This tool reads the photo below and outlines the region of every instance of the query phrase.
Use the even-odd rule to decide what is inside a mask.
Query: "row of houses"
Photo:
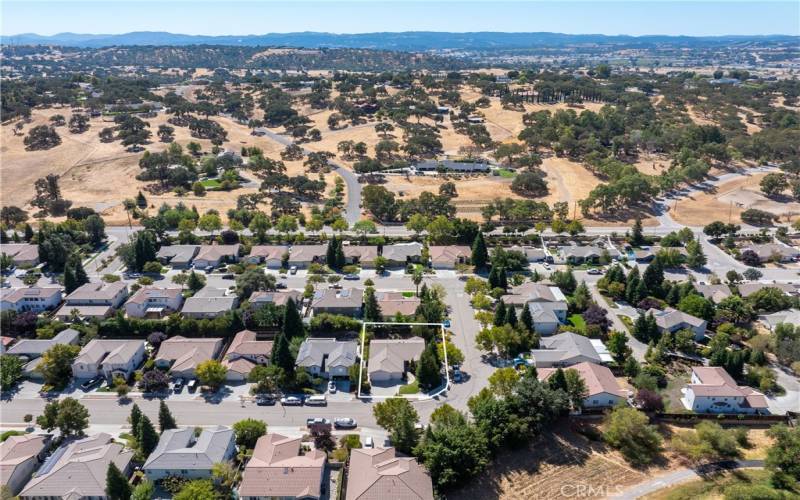
[[[252,247],[246,259],[250,263],[257,264],[264,263],[267,268],[276,269],[286,265],[304,269],[313,263],[326,264],[327,244],[319,245],[261,245]],[[379,255],[386,259],[388,266],[393,267],[404,266],[410,263],[421,263],[423,244],[416,242],[408,242],[382,246],[356,245],[343,245],[343,252],[347,264],[357,264],[367,268],[374,268],[376,259]],[[471,256],[471,247],[460,245],[429,246],[430,263],[434,268],[445,269],[452,269],[458,264],[467,262]]]
[[[588,392],[583,402],[583,408],[611,407],[626,400],[630,394],[620,386],[610,369],[605,365],[613,359],[600,340],[592,339],[570,332],[566,332],[541,339],[539,348],[531,351],[531,361],[537,369],[538,377],[543,380],[549,378],[558,368],[575,369],[586,384]],[[735,381],[722,367],[693,367],[690,382],[683,388],[681,401],[686,409],[698,413],[754,414],[765,414],[769,412],[766,398],[763,394],[749,387],[737,385]]]
[[[0,468],[3,472],[2,484],[22,500],[57,499],[106,499],[106,471],[112,463],[127,476],[133,473],[134,452],[113,439],[110,434],[100,433],[88,437],[68,440],[47,457],[49,435],[12,436],[0,445]],[[325,481],[328,462],[326,453],[315,448],[305,452],[303,440],[270,432],[259,439],[244,468],[237,490],[237,497],[246,500],[261,500],[277,498],[319,499],[330,495]],[[393,447],[352,449],[344,498],[348,500],[379,498],[413,498],[423,500],[434,500],[432,482],[428,472],[415,458],[398,456]],[[142,471],[149,480],[156,481],[169,477],[178,477],[189,480],[211,478],[213,464],[233,460],[237,453],[233,429],[216,426],[204,429],[196,436],[194,428],[170,429],[162,434],[156,447],[145,462]]]

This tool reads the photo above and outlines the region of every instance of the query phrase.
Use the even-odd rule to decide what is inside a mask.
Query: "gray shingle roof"
[[[234,438],[233,430],[220,426],[204,429],[195,441],[193,428],[175,429],[168,430],[163,433],[156,448],[151,454],[144,465],[144,469],[173,470],[210,470],[213,464],[227,459],[226,453]]]
[[[24,339],[20,340],[10,348],[8,349],[7,354],[34,356],[41,356],[44,352],[48,350],[53,346],[59,344],[73,344],[77,342],[81,334],[76,330],[70,328],[60,332],[51,339]]]

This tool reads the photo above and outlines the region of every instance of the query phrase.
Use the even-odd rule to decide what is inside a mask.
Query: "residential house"
[[[184,301],[182,288],[165,288],[149,286],[145,286],[136,291],[128,300],[125,304],[125,309],[126,313],[129,317],[140,318],[152,318],[157,319],[181,310]]]
[[[528,262],[531,263],[544,262],[548,260],[549,255],[544,249],[539,247],[526,246],[522,246],[514,245],[507,250],[521,253],[525,256]]]
[[[193,296],[185,300],[181,312],[186,318],[203,319],[212,319],[220,316],[236,308],[238,304],[238,298],[234,295],[228,295],[226,290],[213,288],[207,286],[200,290]]]
[[[73,377],[80,379],[87,379],[103,375],[109,382],[117,375],[128,380],[132,374],[142,363],[145,357],[145,342],[141,340],[127,340],[93,339],[81,349],[79,354],[72,363]]]
[[[100,433],[83,439],[69,440],[53,453],[43,464],[19,494],[20,500],[32,500],[53,499],[76,500],[83,499],[104,500],[108,498],[106,494],[106,477],[109,464],[113,462],[126,477],[130,471],[130,465],[134,452],[114,440],[110,434]]]
[[[41,355],[55,345],[60,344],[74,345],[78,343],[80,339],[80,332],[70,328],[60,332],[50,339],[20,339],[12,346],[7,349],[6,354],[20,356],[26,362],[23,368],[23,375],[28,378],[35,379],[41,379],[41,374],[38,370],[38,366],[41,361]]]
[[[351,316],[355,317],[361,314],[363,299],[363,290],[358,288],[344,289],[329,288],[322,290],[317,290],[314,294],[311,304],[311,308],[314,315],[325,313]]]
[[[255,366],[268,364],[270,359],[273,343],[272,341],[258,341],[256,332],[244,330],[237,333],[231,343],[225,355],[223,364],[227,369],[227,381],[246,381],[250,372]]]
[[[338,341],[333,338],[306,338],[300,346],[296,360],[296,365],[304,368],[313,375],[326,378],[341,377],[348,377],[350,367],[356,364],[358,344],[354,341]]]
[[[419,262],[423,246],[420,242],[410,242],[408,243],[399,243],[383,246],[382,251],[382,255],[387,261],[388,267],[403,267],[412,262]]]
[[[563,246],[559,248],[559,255],[563,261],[570,264],[599,263],[603,255],[607,252],[609,259],[619,259],[620,253],[613,248],[602,248],[598,246],[584,246],[571,245],[567,246]]]
[[[89,283],[82,285],[66,297],[64,305],[54,314],[57,320],[68,321],[75,311],[81,318],[90,319],[103,319],[108,317],[124,302],[128,295],[128,289],[126,283],[122,281],[110,283]]]
[[[375,268],[375,260],[378,255],[378,246],[343,245],[343,251],[346,263],[351,265],[356,264],[360,265],[363,268]]]
[[[216,267],[225,262],[238,262],[240,243],[229,245],[201,245],[198,252],[193,261],[194,266],[198,268],[204,268],[210,266]]]
[[[768,327],[771,331],[781,323],[787,323],[795,325],[800,325],[800,309],[790,309],[759,316],[759,320]]]
[[[414,316],[421,302],[420,298],[415,296],[407,297],[401,292],[390,291],[384,292],[376,292],[376,299],[381,312],[382,319],[385,321],[391,321],[396,318],[398,314],[407,317]]]
[[[223,345],[223,338],[188,338],[180,336],[176,336],[161,342],[155,361],[156,366],[163,369],[169,368],[173,376],[190,379],[195,378],[195,369],[201,362],[216,358]]]
[[[180,429],[170,429],[163,432],[156,447],[147,459],[143,467],[144,474],[150,481],[157,481],[170,476],[180,477],[189,480],[210,478],[212,473],[212,467],[215,463],[224,462],[232,459],[236,453],[236,449],[233,430],[222,426],[216,426],[203,429],[199,436],[195,438],[195,429],[191,427]]]
[[[251,251],[247,257],[247,261],[254,264],[265,263],[267,268],[272,269],[278,269],[282,267],[283,256],[289,253],[289,247],[285,245],[260,245],[251,247]]]
[[[566,324],[568,308],[567,299],[558,287],[550,285],[529,282],[512,289],[512,293],[501,297],[506,305],[519,308],[528,307],[532,316],[535,330],[539,335],[551,335],[555,333],[561,324]]]
[[[682,390],[683,394],[681,401],[686,408],[697,413],[763,414],[768,414],[768,404],[764,395],[749,387],[737,385],[734,379],[721,367],[704,367],[693,367],[690,383]]]
[[[32,474],[39,466],[44,456],[46,447],[49,441],[49,436],[38,434],[28,434],[16,436],[8,436],[6,440],[0,443],[0,485],[5,486],[12,497],[17,495],[31,478]]]
[[[707,299],[715,303],[718,303],[727,298],[733,295],[728,285],[720,284],[695,284],[694,287],[697,292]]]
[[[456,265],[461,264],[466,264],[471,257],[471,251],[470,247],[463,245],[449,245],[445,246],[430,246],[429,251],[431,262],[431,266],[435,269],[455,269]]]
[[[593,363],[587,362],[582,362],[566,368],[576,370],[585,384],[587,389],[587,395],[583,401],[583,408],[597,408],[612,407],[627,400],[628,393],[620,388],[619,384],[611,371],[608,367]],[[537,370],[538,379],[543,381],[548,379],[558,368],[542,368]]]
[[[483,160],[474,162],[460,161],[446,159],[441,161],[433,160],[424,160],[412,166],[410,170],[412,173],[438,171],[442,170],[447,171],[452,171],[465,173],[480,172],[487,172],[491,169],[489,163]],[[482,123],[484,118],[478,117],[470,117],[470,122],[474,118],[481,121],[476,121],[473,123]]]
[[[60,303],[62,299],[62,292],[60,288],[52,287],[34,287],[27,288],[3,289],[0,293],[0,311],[12,311],[19,313],[30,311],[37,313],[55,309]]]
[[[162,246],[157,253],[157,258],[162,264],[169,265],[176,269],[184,269],[189,267],[200,249],[200,245],[170,245],[168,246]]]
[[[371,383],[388,382],[396,382],[402,379],[408,368],[408,362],[418,360],[425,348],[425,341],[420,337],[413,337],[408,339],[376,339],[371,341],[369,348],[368,375]]]
[[[252,456],[245,467],[238,490],[238,497],[242,500],[305,499],[318,499],[322,496],[324,475],[327,457],[323,451],[315,450],[303,453],[301,447],[302,438],[291,438],[275,433],[270,433],[259,438],[253,451]]]
[[[394,448],[363,448],[351,450],[350,463],[345,500],[407,499],[422,500],[433,500],[434,496],[431,477],[425,468],[413,457],[398,457]]]
[[[759,258],[762,263],[769,262],[779,262],[784,263],[794,261],[800,258],[800,251],[790,246],[780,243],[768,243],[764,244],[756,244],[745,246],[740,249],[740,254],[748,250],[753,251]]]
[[[38,245],[25,243],[4,243],[0,249],[0,253],[4,254],[12,258],[12,261],[15,266],[26,267],[32,267],[39,264],[39,256]]]
[[[663,333],[666,332],[674,333],[680,330],[686,329],[691,330],[694,334],[695,340],[700,341],[704,338],[707,325],[707,321],[684,312],[668,307],[663,310],[653,309],[648,310],[646,314],[652,314],[656,321],[659,331]]]
[[[738,284],[738,290],[741,296],[745,298],[765,288],[776,288],[782,291],[786,295],[798,295],[798,289],[795,285],[787,283],[771,283],[750,282],[746,283]]]
[[[300,309],[303,301],[303,293],[296,290],[283,290],[279,291],[261,291],[253,292],[248,299],[252,307],[261,307],[267,304],[272,304],[276,306],[284,306],[288,303],[289,299],[293,300],[297,308]]]
[[[298,268],[307,268],[313,263],[324,264],[326,263],[327,245],[293,245],[290,251],[289,262],[289,266],[294,266]]]
[[[565,367],[572,366],[582,362],[599,363],[608,362],[609,358],[604,358],[602,351],[598,352],[598,347],[590,338],[571,332],[565,332],[549,337],[541,338],[540,348],[532,350],[531,354],[536,368]]]

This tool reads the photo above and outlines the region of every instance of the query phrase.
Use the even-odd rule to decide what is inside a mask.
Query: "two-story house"
[[[148,286],[141,288],[134,293],[125,304],[125,309],[126,313],[129,317],[140,318],[160,318],[178,311],[181,309],[183,302],[183,296],[181,288],[165,288]]]
[[[769,414],[767,399],[763,394],[749,387],[737,385],[734,379],[721,367],[693,367],[690,383],[682,390],[683,394],[681,401],[686,408],[697,413],[755,414]]]
[[[81,286],[66,297],[64,305],[55,313],[55,317],[62,321],[67,321],[75,314],[84,319],[103,319],[109,317],[115,309],[119,308],[128,296],[128,289],[126,283],[120,281],[111,283],[88,283]]]
[[[93,339],[81,349],[79,354],[72,363],[73,377],[80,379],[92,378],[102,375],[109,381],[118,376],[128,380],[131,375],[143,362],[145,355],[145,342],[140,340]]]

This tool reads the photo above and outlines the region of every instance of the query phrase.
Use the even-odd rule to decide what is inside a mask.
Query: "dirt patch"
[[[611,496],[647,479],[650,472],[633,469],[625,461],[619,453],[598,442],[592,442],[577,434],[562,429],[558,433],[546,435],[526,448],[511,451],[503,450],[486,473],[469,483],[465,488],[447,496],[452,499],[549,499],[574,497],[578,490],[599,492],[591,496]]]
[[[761,173],[741,178],[735,179],[717,186],[715,191],[707,193],[695,193],[684,199],[671,203],[671,215],[678,222],[689,225],[703,225],[714,220],[727,220],[729,216],[733,223],[741,223],[741,213],[750,208],[765,210],[781,217],[781,220],[791,220],[800,215],[800,202],[781,202],[766,197],[760,192],[759,183],[766,174]]]

